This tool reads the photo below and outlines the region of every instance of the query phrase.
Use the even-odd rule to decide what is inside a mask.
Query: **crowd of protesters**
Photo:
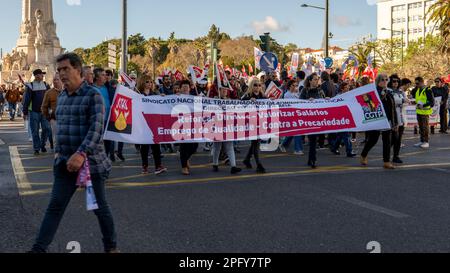
[[[0,86],[0,109],[2,116],[7,106],[11,122],[18,116],[23,116],[29,128],[35,156],[46,153],[47,142],[55,154],[54,169],[55,179],[51,199],[39,232],[31,252],[45,252],[53,239],[68,203],[79,185],[78,172],[83,168],[89,169],[98,207],[95,212],[100,224],[105,252],[118,253],[113,217],[105,198],[105,182],[112,168],[111,161],[115,161],[116,155],[122,162],[126,160],[123,153],[124,143],[102,140],[118,83],[112,71],[82,65],[81,60],[76,54],[70,53],[57,57],[57,72],[51,86],[44,81],[45,72],[39,69],[33,72],[33,81],[19,86]],[[166,75],[157,80],[146,74],[129,73],[130,80],[137,82],[134,91],[144,96],[190,95],[227,100],[262,100],[267,99],[265,90],[273,83],[282,90],[284,99],[313,100],[329,99],[373,82],[365,76],[358,80],[345,78],[340,70],[307,75],[302,70],[291,76],[286,73],[261,73],[257,76],[245,79],[236,77],[231,71],[225,71],[231,88],[218,87],[216,83],[208,84],[206,79],[194,83],[188,74],[181,82],[172,75]],[[411,80],[394,75],[379,74],[374,81],[391,129],[366,132],[360,162],[364,167],[369,165],[368,155],[382,136],[384,169],[395,169],[394,164],[402,164],[401,154],[402,138],[406,126],[403,108],[408,104],[415,103],[418,123],[416,133],[420,135],[420,142],[414,146],[424,149],[430,148],[430,134],[435,133],[429,123],[436,97],[441,97],[439,133],[448,134],[449,85],[441,78],[426,81],[421,76]],[[154,173],[158,175],[168,171],[163,164],[163,153],[173,153],[178,149],[182,175],[191,175],[191,158],[200,147],[211,152],[212,172],[219,172],[220,162],[229,165],[231,174],[239,174],[242,170],[238,165],[253,170],[252,158],[256,164],[256,172],[261,174],[267,171],[260,157],[261,140],[251,140],[243,162],[237,162],[236,153],[240,152],[237,142],[218,142],[200,145],[196,143],[139,145],[135,145],[136,150],[141,156],[143,174],[149,174],[149,156],[151,151],[154,163]],[[357,156],[353,148],[356,138],[356,133],[345,132],[333,134],[285,137],[279,144],[280,151],[285,154],[294,140],[294,155],[299,156],[305,155],[304,147],[309,146],[307,164],[312,168],[318,168],[317,150],[328,148],[333,155],[341,155],[341,147],[345,147],[346,157],[353,158]]]
[[[165,75],[158,79],[153,79],[150,75],[130,73],[130,79],[137,83],[133,90],[145,96],[189,95],[231,100],[255,100],[266,99],[265,90],[273,82],[282,90],[284,99],[314,100],[332,98],[373,82],[369,77],[364,76],[358,80],[344,77],[344,72],[337,70],[307,75],[302,70],[290,76],[285,72],[261,73],[257,76],[246,78],[239,78],[226,69],[226,75],[230,83],[231,89],[218,88],[215,82],[208,84],[207,79],[194,83],[188,74],[182,82],[173,75]],[[418,125],[415,129],[415,133],[420,135],[420,141],[416,146],[425,149],[430,147],[430,133],[434,134],[434,125],[430,129],[429,120],[436,97],[441,97],[440,114],[440,133],[447,134],[449,123],[448,119],[449,105],[449,86],[442,78],[438,77],[434,80],[426,80],[418,76],[413,82],[396,74],[390,76],[381,74],[374,80],[392,130],[366,132],[360,160],[363,166],[368,166],[368,155],[381,136],[383,144],[383,159],[385,169],[394,169],[394,164],[403,164],[400,154],[405,127],[404,106],[414,102],[417,106]],[[64,88],[58,73],[54,77],[52,88],[43,80],[45,73],[39,69],[33,72],[34,81],[23,86],[15,86],[8,89],[4,86],[0,86],[0,108],[2,112],[7,105],[11,121],[22,114],[29,124],[31,138],[36,156],[47,152],[46,147],[47,141],[53,151],[56,133],[56,115],[57,99]],[[154,174],[166,173],[167,169],[162,163],[163,153],[172,153],[178,149],[180,159],[181,173],[189,176],[191,172],[190,159],[200,147],[205,151],[211,151],[214,172],[219,172],[220,161],[230,165],[232,175],[241,172],[236,159],[236,152],[240,152],[236,142],[217,142],[198,145],[194,143],[154,145],[135,145],[137,152],[142,156],[142,174],[150,173],[148,160],[150,152],[154,160]],[[353,149],[357,133],[338,133],[336,134],[286,137],[282,139],[279,148],[281,152],[286,153],[293,140],[295,155],[301,156],[305,155],[304,147],[309,146],[307,164],[313,168],[318,167],[317,150],[329,149],[332,154],[341,155],[341,147],[345,147],[345,156],[352,158],[358,156]],[[106,113],[109,113],[118,83],[114,78],[114,73],[110,70],[85,66],[82,70],[83,80],[98,91],[102,96]],[[248,169],[254,168],[251,161],[254,157],[257,173],[265,173],[266,169],[260,159],[261,140],[250,141],[248,151],[241,165]],[[115,162],[117,156],[122,162],[126,160],[123,154],[124,143],[116,143],[105,140],[103,142],[105,153],[111,161]],[[104,125],[109,116],[105,115]]]

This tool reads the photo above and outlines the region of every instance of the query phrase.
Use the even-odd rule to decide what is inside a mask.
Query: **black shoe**
[[[38,150],[37,149],[34,153],[34,156],[39,156],[40,154]]]
[[[123,154],[119,153],[117,153],[117,157],[123,162],[125,162],[125,158],[124,158]]]
[[[250,161],[248,160],[244,160],[243,163],[247,169],[252,169],[253,168]]]
[[[116,159],[114,155],[112,154],[110,155],[110,159],[112,162],[116,162]]]
[[[398,157],[394,157],[393,162],[393,163],[402,164],[403,164],[403,161]]]
[[[219,167],[215,165],[213,165],[213,172],[219,172]]]
[[[316,169],[317,167],[316,163],[317,164],[315,161],[310,161],[312,160],[308,161],[308,167],[309,165],[312,169]]]
[[[47,151],[45,147],[41,149],[42,154],[43,153],[47,153]]]
[[[341,155],[340,151],[338,150],[332,150],[332,153],[335,155]]]
[[[243,170],[241,169],[236,167],[232,167],[231,170],[231,174],[236,174],[241,172]]]
[[[347,154],[348,159],[349,158],[353,158],[357,156],[357,154],[352,152],[353,153]]]
[[[256,171],[257,173],[262,174],[266,173],[266,169],[260,164],[258,164]]]

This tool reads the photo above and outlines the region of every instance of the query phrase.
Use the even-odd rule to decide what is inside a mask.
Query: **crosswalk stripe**
[[[12,164],[13,171],[15,176],[20,195],[24,195],[27,192],[31,190],[31,185],[29,181],[22,163],[19,152],[18,151],[18,147],[16,146],[10,146],[9,148],[10,156]]]

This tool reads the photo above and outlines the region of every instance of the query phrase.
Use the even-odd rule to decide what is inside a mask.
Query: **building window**
[[[413,3],[408,5],[408,9],[417,9],[422,7],[422,2],[415,2],[417,3]]]
[[[406,9],[406,5],[397,5],[399,6],[394,6],[392,7],[392,11],[395,12],[402,11]]]

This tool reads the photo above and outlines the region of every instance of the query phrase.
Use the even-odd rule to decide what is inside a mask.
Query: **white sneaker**
[[[304,154],[304,152],[302,151],[298,151],[300,152],[294,152],[294,155],[298,155],[303,156]]]
[[[421,147],[424,143],[421,142],[414,145],[416,147]]]
[[[426,149],[430,147],[429,143],[423,143],[420,147],[424,149]]]
[[[286,153],[286,148],[281,144],[280,143],[279,148],[282,153]]]

